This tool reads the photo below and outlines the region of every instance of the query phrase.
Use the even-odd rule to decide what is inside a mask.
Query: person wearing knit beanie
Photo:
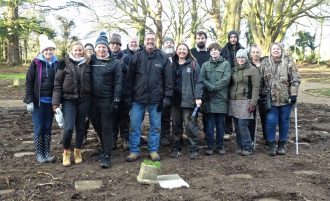
[[[244,49],[239,49],[236,54],[236,58],[245,58],[246,61],[248,61],[248,54],[246,50]]]
[[[166,36],[163,40],[163,49],[161,50],[165,51],[163,52],[169,56],[167,57],[170,57],[174,55],[175,49],[175,43],[173,39],[173,38],[167,36],[167,38]]]
[[[95,44],[95,48],[100,44],[102,44],[108,47],[109,48],[108,38],[106,33],[104,32],[100,32],[100,33],[97,39],[96,40]]]
[[[43,34],[42,33],[39,37],[40,51],[41,54],[46,48],[51,48],[55,49],[56,47],[55,43],[53,41],[49,40],[47,36]]]

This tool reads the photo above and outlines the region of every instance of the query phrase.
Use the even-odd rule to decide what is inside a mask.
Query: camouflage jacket
[[[300,76],[298,70],[295,65],[292,59],[285,56],[280,61],[276,62],[270,57],[264,59],[261,63],[260,70],[261,82],[260,86],[261,90],[261,95],[265,95],[269,89],[271,91],[272,101],[272,105],[277,106],[281,106],[285,105],[289,103],[289,96],[298,96],[298,89],[300,82]]]

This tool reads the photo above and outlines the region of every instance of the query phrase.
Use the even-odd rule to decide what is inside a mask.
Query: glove
[[[289,99],[289,103],[294,104],[295,104],[297,100],[297,96],[290,96]]]
[[[112,104],[113,113],[117,113],[119,109],[119,107],[120,99],[116,98],[115,98]]]
[[[56,121],[58,124],[59,128],[63,128],[64,122],[63,114],[60,108],[58,108],[60,107],[56,108],[55,113],[55,117]]]
[[[165,97],[163,100],[163,108],[170,107],[171,105],[171,98],[169,97]]]
[[[27,109],[27,113],[28,112],[32,113],[34,110],[34,104],[35,103],[31,102],[26,105]]]
[[[248,111],[251,113],[255,111],[256,107],[255,106],[250,104],[248,107]]]
[[[125,102],[128,106],[128,108],[131,108],[133,104],[132,99],[131,97],[127,97],[125,100]]]

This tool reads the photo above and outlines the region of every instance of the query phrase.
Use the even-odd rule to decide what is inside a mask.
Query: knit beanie
[[[231,35],[233,35],[233,34],[237,36],[237,39],[239,39],[239,35],[238,32],[237,32],[233,30],[229,32],[228,35],[228,40],[229,40]]]
[[[236,54],[236,58],[239,57],[243,57],[247,60],[245,61],[248,61],[248,52],[244,49],[239,49]]]
[[[47,36],[43,34],[42,33],[39,37],[40,51],[41,54],[46,48],[54,48],[55,50],[56,46],[55,43],[53,41],[49,40]]]
[[[175,43],[173,39],[173,38],[166,36],[163,40],[163,44],[167,41],[172,41],[174,45]]]
[[[108,39],[106,35],[108,35],[104,32],[100,32],[100,33],[97,39],[96,38],[95,47],[96,49],[97,45],[102,44],[108,47],[109,47]]]
[[[109,42],[112,43],[117,43],[121,45],[122,45],[121,40],[121,36],[119,34],[115,33],[113,33],[111,37]]]

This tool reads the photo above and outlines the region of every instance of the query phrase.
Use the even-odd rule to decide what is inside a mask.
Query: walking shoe
[[[82,159],[81,150],[80,149],[76,149],[75,147],[74,152],[74,160],[75,164],[79,164],[82,163]]]
[[[129,162],[134,162],[134,161],[138,160],[140,155],[138,153],[134,153],[132,152],[127,156],[126,161]]]
[[[244,150],[241,152],[242,157],[243,156],[250,156],[252,153],[250,151]]]
[[[273,142],[268,142],[269,146],[268,154],[271,156],[276,156],[276,145],[275,141],[271,141]]]
[[[37,162],[41,164],[44,163],[46,163],[47,162],[45,158],[43,156],[39,155],[37,155],[36,158]]]
[[[180,151],[175,149],[171,151],[170,156],[173,158],[177,158],[182,155]]]
[[[286,154],[285,147],[286,141],[279,141],[278,143],[277,154],[280,155],[285,155]]]
[[[160,139],[160,144],[163,146],[169,146],[170,145],[170,141],[169,141],[168,137],[164,137]]]
[[[213,155],[213,150],[208,148],[205,152],[205,155]]]
[[[111,157],[109,155],[105,154],[101,160],[101,167],[107,169],[105,168],[110,168],[111,164]]]
[[[55,156],[49,156],[51,155],[47,154],[45,156],[46,163],[47,162],[53,163],[55,158],[53,157]]]
[[[223,138],[224,140],[229,141],[231,138],[231,134],[226,133]]]
[[[64,150],[63,155],[63,166],[68,167],[71,165],[70,156],[71,152],[68,150]]]
[[[191,152],[190,155],[190,159],[194,160],[195,159],[197,158],[198,154],[196,151],[195,152]]]
[[[226,151],[224,147],[222,147],[217,150],[219,155],[225,155],[226,153]]]
[[[156,152],[151,152],[149,155],[152,161],[159,161],[160,159],[160,157],[158,153]]]

